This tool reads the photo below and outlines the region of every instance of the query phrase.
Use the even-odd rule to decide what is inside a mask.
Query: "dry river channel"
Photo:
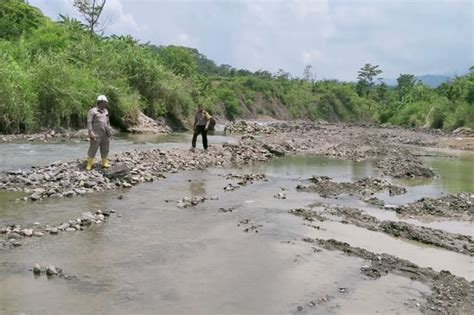
[[[272,129],[250,129],[246,134],[210,135],[210,151],[189,152],[190,134],[174,134],[163,136],[118,136],[112,143],[112,165],[119,168],[114,176],[105,175],[98,167],[90,174],[84,172],[82,162],[88,143],[78,141],[40,143],[20,141],[0,144],[0,314],[420,314],[468,314],[474,312],[474,152],[443,148],[440,135],[398,129],[336,125],[309,125],[293,127],[278,124]]]

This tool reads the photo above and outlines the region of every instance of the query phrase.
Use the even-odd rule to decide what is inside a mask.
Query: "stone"
[[[72,190],[70,191],[66,191],[63,195],[63,196],[68,197],[72,197],[76,195],[76,193]]]
[[[95,216],[90,212],[83,212],[80,217],[81,221],[93,221],[95,220]]]
[[[33,236],[37,237],[41,237],[44,236],[44,233],[39,231],[34,231]]]
[[[41,266],[37,263],[36,263],[33,268],[33,273],[36,275],[40,275],[42,270],[41,271]]]
[[[55,275],[59,274],[58,273],[58,272],[54,266],[53,265],[49,265],[51,266],[48,266],[46,270],[46,274],[50,276]]]
[[[23,229],[21,232],[24,236],[31,237],[33,234],[33,229]]]
[[[53,235],[58,234],[58,229],[56,228],[51,228],[50,230],[50,234],[55,234]]]
[[[127,178],[127,177],[131,176],[130,168],[128,167],[124,164],[119,164],[117,165],[112,165],[109,169],[104,171],[104,176],[110,180],[121,179]]]
[[[65,223],[61,224],[59,227],[58,225],[58,230],[63,230],[67,229],[70,225],[68,223]]]
[[[16,240],[24,238],[19,234],[15,232],[8,234],[7,238],[10,240]]]

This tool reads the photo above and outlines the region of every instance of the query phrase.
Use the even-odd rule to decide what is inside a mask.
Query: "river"
[[[29,239],[22,247],[0,252],[0,314],[284,314],[297,312],[298,307],[312,301],[324,301],[308,313],[419,313],[416,303],[422,303],[430,288],[418,282],[393,274],[376,281],[365,280],[359,269],[366,264],[364,260],[329,251],[317,251],[301,241],[304,237],[335,238],[372,251],[388,253],[438,271],[445,270],[474,281],[473,259],[469,256],[400,239],[354,226],[330,221],[318,222],[318,229],[289,214],[287,210],[326,200],[313,193],[298,192],[294,189],[299,182],[313,175],[329,176],[338,181],[349,181],[369,176],[382,176],[373,162],[351,162],[316,156],[279,157],[270,161],[233,169],[215,168],[170,174],[166,179],[139,185],[127,190],[117,190],[69,199],[43,201],[35,203],[15,202],[16,194],[0,193],[0,227],[9,224],[57,224],[78,217],[82,212],[110,208],[118,211],[105,224],[94,226],[87,230]],[[424,161],[437,170],[439,176],[433,180],[396,182],[409,187],[407,194],[392,197],[384,193],[376,195],[387,203],[396,205],[414,201],[420,197],[435,197],[448,193],[463,191],[474,193],[473,153],[454,152],[454,157],[427,157]],[[15,169],[84,157],[88,143],[71,143],[49,144],[1,144],[0,170]],[[399,218],[394,212],[372,207],[353,197],[347,196],[328,202],[357,207],[380,219],[401,220],[415,224],[473,236],[474,225],[470,222],[444,221],[422,221],[412,218]],[[168,136],[120,136],[113,140],[112,153],[134,149],[189,147],[190,134],[172,134]],[[224,192],[223,188],[230,182],[224,175],[230,173],[265,173],[267,180],[253,183],[231,192]],[[71,280],[33,276],[29,269],[36,263],[59,266],[67,273],[77,277]],[[186,196],[217,196],[218,200],[209,200],[191,208],[178,208],[176,202]],[[236,140],[220,135],[210,136],[210,144]],[[275,199],[275,193],[286,192],[286,199]],[[244,231],[252,223],[256,230]],[[233,207],[231,212],[221,211]]]

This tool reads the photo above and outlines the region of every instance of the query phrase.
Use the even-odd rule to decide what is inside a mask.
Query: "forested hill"
[[[19,0],[0,0],[0,133],[32,132],[44,127],[61,127],[80,128],[85,126],[87,112],[98,94],[106,94],[110,100],[110,113],[112,122],[116,127],[124,129],[137,123],[140,110],[154,119],[164,117],[174,126],[186,128],[197,104],[201,103],[220,119],[252,118],[264,115],[285,119],[298,118],[334,121],[365,121],[451,129],[462,126],[474,127],[474,71],[445,83],[435,89],[425,85],[409,74],[401,74],[395,87],[379,84],[377,78],[383,72],[377,65],[363,64],[355,84],[328,80],[315,81],[311,66],[306,67],[302,78],[294,78],[282,69],[275,74],[264,70],[253,72],[243,69],[236,69],[229,65],[217,65],[195,49],[175,46],[155,46],[140,43],[130,36],[116,36],[106,37],[95,34],[77,20],[64,17],[54,23],[40,11]]]

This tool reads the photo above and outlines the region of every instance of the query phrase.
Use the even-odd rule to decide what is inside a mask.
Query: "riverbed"
[[[259,162],[232,167],[214,167],[168,174],[164,179],[137,185],[129,189],[119,189],[59,200],[49,199],[33,203],[16,201],[21,193],[0,193],[0,227],[15,224],[27,226],[48,224],[52,226],[74,219],[84,212],[95,212],[100,209],[113,209],[117,212],[105,222],[80,231],[26,238],[19,247],[0,250],[0,313],[11,314],[98,314],[331,314],[364,313],[405,314],[426,312],[426,301],[431,292],[429,281],[416,280],[393,272],[374,281],[360,272],[368,263],[367,259],[346,255],[342,252],[325,250],[303,240],[308,238],[325,240],[334,239],[376,253],[385,253],[411,262],[422,268],[432,268],[436,273],[446,269],[455,276],[470,281],[474,281],[474,264],[471,256],[370,230],[336,220],[305,220],[288,212],[314,204],[321,208],[339,206],[355,207],[380,220],[391,220],[473,237],[473,221],[401,216],[393,211],[368,204],[353,194],[326,198],[314,193],[296,191],[296,187],[312,176],[327,176],[337,182],[355,181],[367,177],[383,178],[408,188],[406,194],[391,196],[386,192],[373,194],[387,204],[395,206],[413,202],[423,197],[436,197],[459,192],[474,193],[473,153],[450,151],[448,155],[423,158],[425,163],[437,171],[434,179],[394,179],[383,175],[371,160],[358,162],[321,156],[292,156],[276,157],[265,163]],[[81,157],[88,143],[74,143],[46,144],[1,144],[0,168],[4,170],[22,168]],[[189,147],[190,134],[174,134],[167,136],[118,137],[112,144],[113,152],[158,148],[164,150]],[[33,276],[31,268],[36,264],[59,266],[70,278]],[[189,207],[179,207],[182,198],[207,197],[205,201]],[[239,184],[239,174],[264,174],[264,180],[254,180]],[[209,137],[212,144],[235,142],[237,138],[218,135]],[[227,191],[229,184],[238,188]]]

